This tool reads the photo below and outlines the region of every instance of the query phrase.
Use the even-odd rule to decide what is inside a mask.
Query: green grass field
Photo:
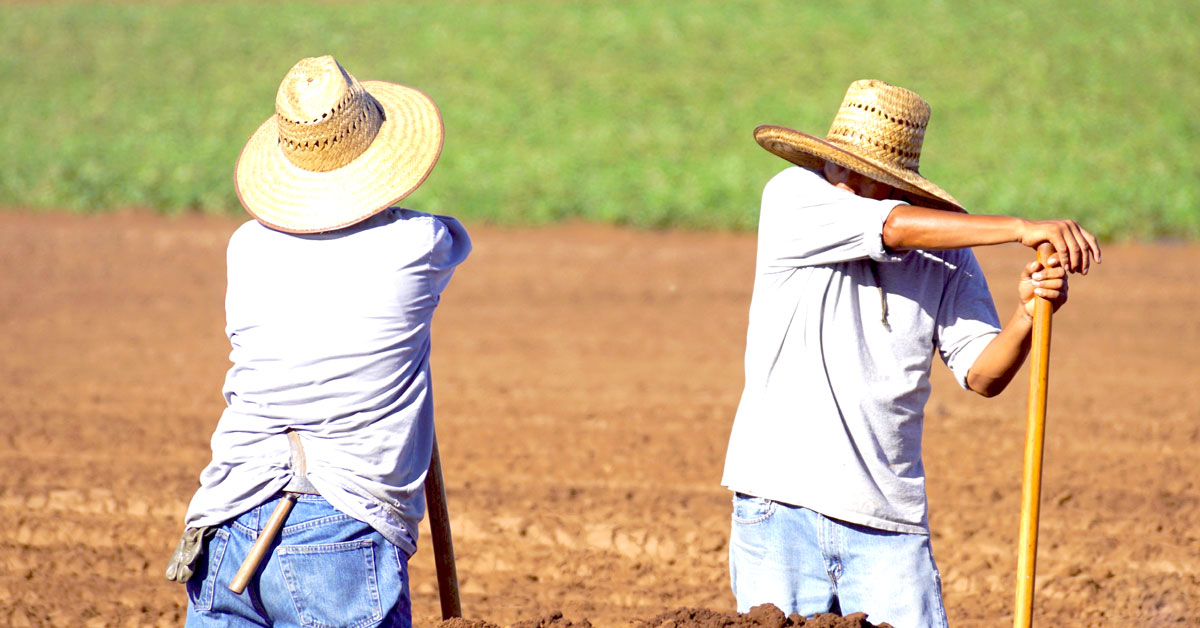
[[[133,206],[167,211],[241,212],[232,185],[232,169],[245,138],[272,113],[275,90],[292,63],[305,56],[332,54],[360,79],[382,79],[418,86],[439,102],[448,128],[445,151],[430,180],[404,203],[413,208],[508,224],[535,224],[573,218],[650,227],[753,228],[763,183],[786,163],[757,147],[750,132],[759,123],[781,124],[823,136],[850,80],[875,77],[916,90],[933,104],[921,171],[978,213],[1010,213],[1031,217],[1074,217],[1108,239],[1174,237],[1200,240],[1200,80],[1200,13],[1194,1],[1050,0],[1035,8],[995,2],[912,2],[678,1],[640,2],[432,1],[392,3],[215,3],[192,0],[149,4],[0,4],[0,205],[96,211]]]

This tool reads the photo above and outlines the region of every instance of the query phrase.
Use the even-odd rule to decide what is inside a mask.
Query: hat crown
[[[289,162],[302,169],[314,172],[328,172],[350,163],[367,149],[378,133],[383,121],[383,107],[331,56],[302,59],[290,70],[281,83],[276,99],[276,114],[279,132],[279,147]]]
[[[931,114],[930,105],[913,91],[875,80],[861,80],[852,83],[830,128],[826,141],[859,155],[873,159],[880,163],[917,173],[924,136]]]

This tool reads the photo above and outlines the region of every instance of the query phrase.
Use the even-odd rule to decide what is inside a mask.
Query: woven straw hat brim
[[[248,140],[240,155],[235,171],[235,184],[240,201],[249,213],[268,226],[290,233],[317,233],[353,225],[389,207],[418,188],[429,175],[441,154],[444,137],[442,117],[434,102],[424,93],[414,88],[382,81],[361,81],[362,86],[382,105],[385,117],[374,140],[364,152],[345,166],[326,172],[314,172],[297,167],[288,160],[280,149],[277,117],[273,116],[263,123]]]
[[[786,127],[771,125],[760,125],[755,130],[754,135],[757,142],[768,151],[792,163],[807,168],[822,169],[825,161],[829,161],[916,196],[929,203],[929,207],[966,213],[966,211],[956,199],[929,180],[909,170],[881,163],[847,150],[825,140]]]

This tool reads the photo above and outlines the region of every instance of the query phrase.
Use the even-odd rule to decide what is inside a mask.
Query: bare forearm
[[[967,383],[971,390],[985,397],[993,397],[1003,392],[1022,365],[1029,351],[1031,342],[1032,319],[1023,306],[1018,306],[1009,321],[985,348],[968,372]]]
[[[1084,229],[1076,221],[1066,219],[1033,221],[1017,217],[1003,216],[972,215],[909,205],[898,205],[890,213],[883,226],[882,240],[889,249],[949,249],[1017,242],[1032,248],[1044,242],[1050,242],[1069,272],[1087,273],[1093,260],[1100,262],[1100,247],[1094,235]]]
[[[1003,216],[972,215],[908,205],[900,205],[892,210],[883,227],[883,243],[891,249],[949,249],[998,244],[1021,241],[1025,220],[1020,218]]]

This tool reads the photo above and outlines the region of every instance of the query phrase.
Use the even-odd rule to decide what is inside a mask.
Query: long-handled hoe
[[[443,620],[462,616],[461,605],[450,527],[438,447],[435,437],[428,473],[425,484],[426,504],[429,518],[440,601]]]
[[[1036,296],[1030,361],[1031,374],[1023,474],[1014,628],[1031,628],[1032,618],[1042,470],[1051,331],[1052,306],[1048,300]],[[1052,244],[1044,243],[1038,247],[1038,260],[1044,264],[1053,252]]]

